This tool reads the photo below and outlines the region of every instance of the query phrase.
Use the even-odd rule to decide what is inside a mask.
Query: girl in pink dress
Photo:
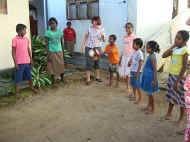
[[[121,54],[121,58],[120,63],[119,72],[120,76],[126,80],[127,94],[129,94],[129,81],[130,71],[130,67],[128,65],[130,59],[133,52],[133,41],[135,38],[135,36],[133,32],[133,24],[131,23],[127,23],[125,26],[127,34],[128,35],[124,36],[124,48]]]
[[[186,79],[184,87],[186,91],[185,96],[185,103],[186,107],[187,119],[187,127],[186,125],[185,133],[184,142],[190,142],[190,74],[189,74]]]

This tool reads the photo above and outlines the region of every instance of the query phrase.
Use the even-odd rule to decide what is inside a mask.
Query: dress
[[[133,34],[129,35],[128,35],[124,37],[124,47],[121,60],[121,64],[119,68],[119,73],[121,77],[125,77],[130,75],[130,67],[128,65],[129,62],[132,54],[134,52],[133,47],[133,40],[135,39],[135,35]]]
[[[155,83],[154,87],[152,83],[154,79],[154,72],[153,67],[151,61],[151,56],[154,56],[155,60],[156,59],[155,55],[149,55],[147,58],[146,62],[143,69],[141,84],[141,89],[147,93],[149,94],[147,95],[153,95],[153,93],[157,92],[159,89],[158,85],[158,81],[156,81],[156,85]]]

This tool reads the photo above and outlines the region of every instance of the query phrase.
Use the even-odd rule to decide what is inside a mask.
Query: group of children
[[[148,94],[148,101],[147,106],[143,109],[146,114],[153,114],[155,109],[154,95],[159,89],[157,73],[157,64],[156,53],[160,52],[159,44],[155,41],[150,41],[146,43],[145,47],[143,46],[143,42],[141,38],[137,38],[133,32],[133,27],[132,23],[127,23],[125,27],[127,33],[124,39],[124,48],[119,57],[119,50],[116,44],[117,37],[114,34],[109,36],[109,43],[105,48],[103,54],[108,55],[109,65],[109,85],[112,86],[114,75],[116,73],[117,79],[116,85],[118,86],[119,78],[121,77],[125,78],[128,96],[130,100],[135,101],[135,105],[141,103],[141,90]],[[189,39],[189,33],[186,31],[179,31],[176,36],[174,45],[163,54],[163,58],[171,57],[171,60],[169,72],[167,98],[169,105],[165,119],[168,120],[171,118],[174,105],[176,104],[180,106],[180,116],[178,122],[180,123],[183,119],[185,108],[190,109],[190,97],[189,93],[190,87],[190,76],[187,77],[185,88],[184,86],[189,52],[186,44]],[[76,43],[76,34],[73,28],[71,28],[71,22],[66,23],[68,27],[63,32],[57,28],[58,22],[55,18],[50,18],[49,23],[49,29],[46,31],[45,36],[48,53],[48,66],[47,64],[48,73],[52,76],[53,84],[58,76],[63,80],[64,74],[64,57],[63,43],[72,55],[75,43]],[[20,90],[19,88],[19,84],[23,79],[23,75],[27,81],[28,80],[31,88],[35,93],[36,91],[32,85],[31,70],[30,64],[32,64],[32,56],[30,48],[30,40],[25,36],[26,32],[26,26],[22,24],[18,24],[15,31],[19,34],[12,40],[12,54],[16,70],[16,93],[18,94]],[[85,48],[86,64],[86,82],[88,86],[91,82],[90,73],[94,67],[96,71],[96,82],[103,82],[100,78],[100,65],[99,61],[101,56],[101,50],[102,42],[105,42],[105,37],[104,30],[101,26],[101,22],[100,17],[94,17],[92,20],[92,24],[85,35],[82,49]],[[186,130],[186,142],[189,142],[190,130],[190,124],[189,124]],[[89,53],[93,50],[95,53],[96,58],[92,58]],[[188,123],[190,123],[190,112],[188,111]],[[130,92],[129,83],[132,88],[133,92]],[[187,93],[184,92],[186,88]]]

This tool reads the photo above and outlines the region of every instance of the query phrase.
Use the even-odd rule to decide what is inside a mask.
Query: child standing
[[[20,92],[19,84],[23,79],[23,77],[27,80],[30,87],[33,92],[35,93],[37,92],[33,87],[32,83],[31,70],[31,65],[30,65],[32,62],[32,54],[30,48],[30,43],[29,39],[25,36],[26,34],[26,26],[22,24],[18,24],[16,27],[16,31],[18,35],[14,38],[13,37],[12,44],[12,55],[14,62],[16,70],[16,75],[15,79],[16,85],[16,94],[17,96]]]
[[[109,71],[110,75],[109,78],[109,83],[110,87],[112,85],[113,77],[114,73],[116,73],[117,77],[117,81],[116,86],[118,86],[119,80],[118,66],[119,62],[119,52],[117,47],[115,43],[117,38],[116,35],[110,35],[109,38],[109,45],[107,45],[105,49],[105,53],[108,55],[109,61]]]
[[[171,61],[170,65],[168,83],[168,92],[166,96],[167,100],[169,103],[168,109],[167,113],[165,117],[166,120],[170,120],[171,116],[172,116],[172,112],[174,105],[175,104],[180,106],[180,115],[178,120],[178,124],[180,124],[182,122],[184,115],[185,102],[184,95],[184,85],[185,79],[184,75],[186,71],[187,67],[188,55],[188,49],[186,45],[186,44],[189,39],[189,34],[187,31],[181,30],[183,31],[179,31],[176,36],[174,45],[165,52],[162,57],[164,58],[171,57]]]
[[[63,81],[64,73],[64,60],[62,46],[63,40],[62,42],[63,36],[63,34],[61,30],[57,29],[58,22],[57,21],[55,18],[50,18],[49,20],[49,24],[50,28],[47,32],[46,30],[45,37],[47,42],[48,56],[48,73],[52,76],[53,84],[55,81],[55,76],[56,78],[60,76],[61,76],[61,80]]]
[[[185,104],[187,116],[187,125],[185,131],[185,133],[184,142],[190,142],[190,74],[189,74],[186,79],[184,87],[186,91],[185,94]]]
[[[127,34],[124,38],[124,47],[121,58],[119,70],[119,73],[121,77],[125,78],[126,82],[127,91],[127,95],[129,95],[129,81],[130,71],[130,67],[128,65],[130,59],[133,52],[134,52],[133,47],[133,41],[135,38],[135,36],[133,32],[133,24],[131,23],[127,23],[125,26],[125,27]]]
[[[133,49],[135,50],[129,62],[129,66],[131,67],[130,82],[132,89],[133,87],[133,92],[134,96],[133,97],[136,101],[135,100],[135,104],[139,104],[141,100],[141,93],[140,86],[141,70],[144,58],[143,55],[143,51],[142,53],[141,49],[143,45],[143,41],[139,38],[135,38],[137,39],[134,39],[133,44]],[[135,95],[137,94],[138,96]]]
[[[76,33],[74,29],[72,27],[72,23],[71,22],[67,22],[67,28],[65,28],[63,32],[64,34],[64,47],[70,54],[72,56],[74,51],[74,47],[76,43]]]
[[[153,94],[158,91],[158,87],[157,70],[157,61],[155,53],[159,53],[160,51],[159,45],[154,41],[149,41],[147,44],[146,48],[147,52],[150,55],[147,58],[145,65],[143,69],[141,85],[141,89],[147,93],[148,95],[148,103],[146,109],[145,107],[146,114],[150,114],[154,113],[154,99]]]

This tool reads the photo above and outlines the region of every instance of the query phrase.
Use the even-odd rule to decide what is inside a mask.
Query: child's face
[[[138,44],[137,46],[136,43],[133,43],[133,48],[134,50],[138,50],[139,48]]]
[[[133,29],[131,25],[127,25],[126,27],[126,31],[129,35],[130,34],[133,32]]]
[[[71,28],[71,24],[67,24],[67,27],[70,28]]]
[[[26,35],[26,28],[25,28],[19,32],[19,35],[24,36]]]
[[[146,47],[146,49],[147,53],[151,53],[152,51],[152,50],[149,46],[148,44]]]
[[[183,39],[181,35],[181,34],[178,33],[175,38],[175,45],[179,47],[181,47],[185,45],[186,43]]]
[[[115,43],[115,41],[113,37],[109,37],[109,42],[111,45]]]
[[[50,21],[49,24],[50,28],[54,30],[57,28],[57,23],[54,21]]]

